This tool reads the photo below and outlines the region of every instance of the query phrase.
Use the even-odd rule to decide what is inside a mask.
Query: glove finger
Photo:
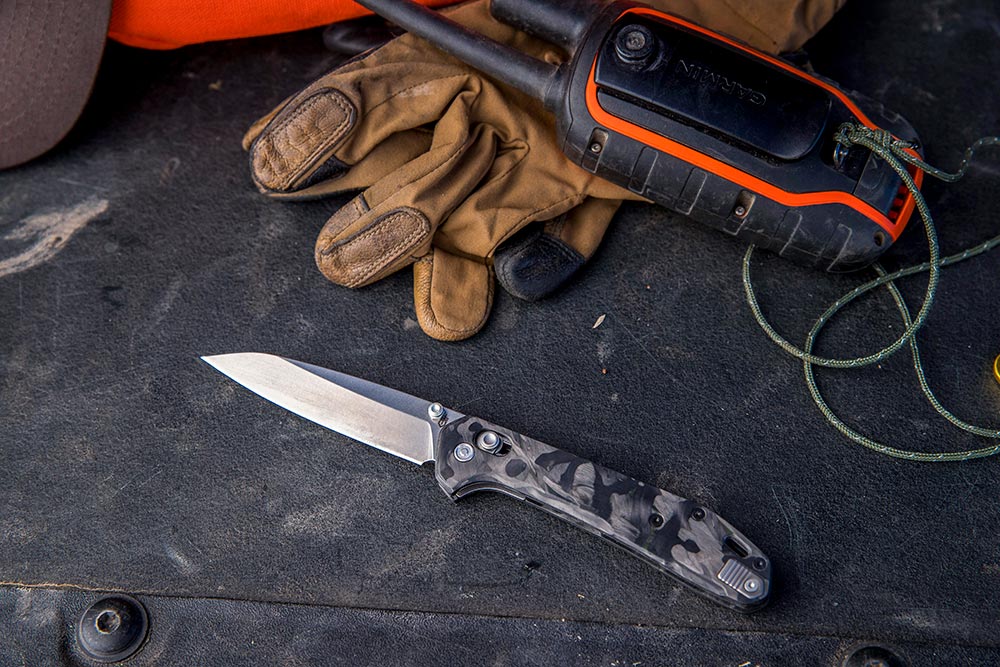
[[[347,175],[348,170],[352,171],[362,169],[368,174],[381,171],[379,176],[363,176],[359,184],[357,178],[339,183],[333,187],[323,181],[323,174],[318,177],[314,176],[310,182],[319,182],[311,188],[308,184],[300,185],[291,192],[283,191],[265,191],[265,193],[276,198],[290,198],[294,195],[301,199],[366,187],[386,174],[428,149],[431,139],[431,133],[420,127],[418,128],[398,132],[373,145],[370,151],[361,156],[353,165],[342,164],[327,172],[326,176]],[[265,130],[277,131],[267,127],[277,115],[286,109],[297,96],[291,96],[266,115],[254,122],[244,135],[241,146],[248,152],[252,150],[256,141]],[[283,151],[272,149],[279,156]],[[256,170],[252,161],[252,170],[256,176]],[[263,174],[262,178],[273,178]]]
[[[492,269],[482,262],[452,254],[439,248],[434,248],[431,252],[414,263],[414,303],[418,322],[425,333],[440,341],[457,341],[471,337],[485,326],[492,308],[493,301],[494,279]]]
[[[525,300],[532,301],[547,297],[566,284],[595,252],[621,203],[621,201],[589,198],[567,213],[552,220],[533,223],[497,248],[494,254],[494,268],[499,282],[508,293]]]
[[[434,232],[455,207],[475,188],[494,160],[496,145],[494,133],[484,126],[478,126],[471,136],[466,136],[467,122],[441,122],[430,150],[377,182],[332,216],[321,231],[316,243],[315,258],[320,270],[333,282],[350,287],[359,287],[378,280],[411,263],[428,252]],[[455,115],[462,116],[459,108]]]
[[[317,174],[316,183],[288,192],[269,192],[265,194],[274,199],[295,200],[305,200],[368,188],[429,151],[434,136],[424,128],[396,134],[378,144],[366,155],[356,163],[338,173]]]
[[[340,177],[391,136],[440,122],[460,97],[467,106],[479,96],[484,84],[475,73],[460,65],[418,61],[374,64],[365,70],[330,75],[305,91],[272,117],[252,143],[250,150],[251,172],[258,189],[265,193],[300,193],[314,185]]]

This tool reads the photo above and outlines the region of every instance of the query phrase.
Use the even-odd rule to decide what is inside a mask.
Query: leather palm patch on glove
[[[490,79],[412,35],[404,35],[327,74],[253,125],[244,139],[255,184],[266,196],[297,200],[358,190],[362,192],[329,219],[316,241],[315,256],[318,267],[334,283],[353,288],[365,286],[407,266],[413,265],[415,310],[419,324],[428,335],[441,340],[463,340],[480,330],[489,318],[496,278],[514,295],[528,299],[541,298],[561,286],[594,253],[622,200],[639,199],[635,194],[603,180],[571,163],[557,146],[553,120],[538,101]],[[557,49],[493,20],[483,0],[450,10],[449,17],[495,40],[552,63],[562,58]],[[663,9],[688,10],[710,26],[707,10],[679,2],[657,2]],[[791,14],[789,7],[818,4],[807,0],[783,0],[780,11]],[[747,23],[745,33],[736,35],[752,42],[762,31]],[[733,25],[734,9],[720,10]],[[820,0],[833,7],[839,0]]]

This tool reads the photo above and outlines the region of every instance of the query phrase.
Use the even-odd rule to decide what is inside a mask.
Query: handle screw
[[[489,430],[484,430],[477,435],[476,440],[476,444],[483,450],[490,453],[494,453],[501,447],[502,443],[501,439],[497,433]]]
[[[744,588],[747,592],[752,594],[757,592],[759,589],[759,583],[756,578],[752,578],[747,580],[744,584]]]
[[[461,462],[467,462],[473,459],[475,455],[475,451],[472,446],[468,443],[463,442],[456,446],[454,453],[455,459]]]
[[[446,411],[443,406],[439,403],[434,402],[428,408],[428,414],[431,419],[435,421],[439,421],[441,419],[446,415]]]

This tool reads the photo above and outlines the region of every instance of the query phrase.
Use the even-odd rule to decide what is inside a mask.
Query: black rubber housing
[[[684,215],[797,262],[829,271],[848,271],[866,267],[891,245],[895,237],[869,216],[841,203],[788,205],[642,141],[594,118],[586,96],[593,72],[597,104],[612,117],[687,147],[788,193],[838,192],[869,205],[884,216],[899,215],[902,181],[884,162],[857,148],[835,165],[833,135],[841,123],[860,120],[844,102],[809,76],[798,76],[750,52],[668,20],[625,12],[641,4],[611,3],[598,15],[570,61],[556,111],[564,151],[575,162],[590,171]],[[916,140],[916,132],[904,119],[855,93],[853,100],[872,122],[905,140]],[[633,61],[621,55],[624,31],[639,31],[652,36],[654,49]]]

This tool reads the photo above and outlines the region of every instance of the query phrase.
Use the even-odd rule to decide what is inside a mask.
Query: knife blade
[[[592,534],[605,538],[716,602],[741,611],[753,611],[766,604],[772,587],[770,561],[762,551],[725,520],[706,507],[503,427],[378,384],[310,364],[264,353],[238,353],[201,357],[206,363],[256,394],[319,425],[419,465],[433,461],[438,485],[454,500],[479,491],[499,492],[525,501]]]

